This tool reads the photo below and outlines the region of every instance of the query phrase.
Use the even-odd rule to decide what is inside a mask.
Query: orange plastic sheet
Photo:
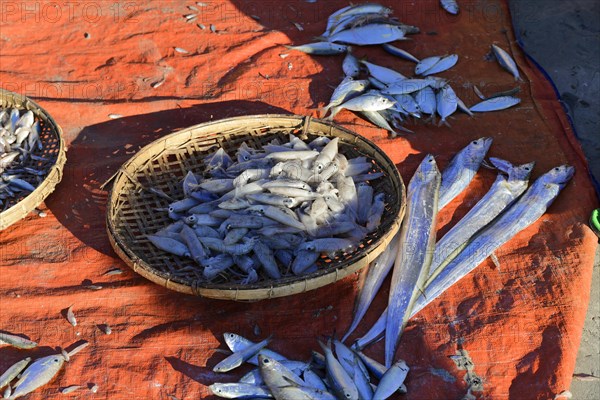
[[[0,86],[35,98],[63,127],[68,149],[64,179],[45,203],[47,219],[32,215],[0,233],[0,330],[25,334],[40,343],[40,348],[28,351],[0,347],[0,372],[25,355],[41,356],[84,339],[91,345],[72,359],[50,384],[30,395],[30,399],[59,399],[58,388],[74,384],[99,384],[98,399],[190,399],[210,396],[207,385],[215,381],[232,381],[241,376],[237,371],[219,376],[210,370],[223,355],[214,350],[223,346],[222,334],[231,330],[256,340],[273,333],[272,348],[294,359],[308,359],[311,349],[318,349],[317,336],[344,332],[350,323],[355,295],[363,275],[359,273],[322,289],[295,296],[247,304],[209,300],[174,293],[149,282],[129,270],[112,252],[105,230],[106,191],[99,188],[137,149],[172,131],[206,121],[240,115],[268,113],[316,114],[315,109],[326,102],[342,77],[341,56],[315,57],[286,49],[283,45],[307,43],[324,30],[328,14],[348,4],[344,1],[205,1],[192,23],[185,20],[195,2],[131,1],[26,2],[5,0],[0,3]],[[348,111],[340,113],[338,122],[378,143],[395,162],[407,183],[425,153],[434,153],[442,169],[458,150],[477,137],[490,136],[495,140],[489,154],[518,163],[537,161],[534,178],[558,164],[569,163],[578,168],[575,177],[544,216],[497,251],[500,267],[486,261],[410,321],[397,354],[410,365],[407,399],[460,399],[466,392],[465,371],[458,370],[449,356],[464,348],[473,360],[475,373],[483,378],[484,392],[473,394],[486,399],[549,399],[569,388],[588,302],[596,238],[586,226],[587,216],[598,204],[580,148],[550,84],[515,45],[507,5],[500,1],[461,1],[462,11],[457,17],[446,14],[435,0],[383,2],[395,9],[394,16],[422,31],[399,45],[418,57],[456,53],[460,56],[457,66],[440,75],[449,79],[461,99],[470,106],[478,101],[470,86],[475,83],[486,95],[520,86],[521,105],[505,111],[474,116],[457,113],[449,121],[451,127],[413,126],[416,134],[394,139]],[[496,177],[493,171],[481,170],[467,190],[439,215],[439,234],[445,233],[485,192]],[[491,43],[499,44],[514,56],[525,82],[518,84],[494,62],[484,59]],[[414,65],[374,48],[355,48],[356,55],[411,75]],[[388,292],[387,283],[355,336],[363,334],[384,307]],[[61,312],[72,304],[79,324],[72,328]],[[367,354],[381,360],[383,345],[379,343],[367,349]],[[104,335],[97,325],[109,324],[113,334]],[[122,275],[104,275],[113,268],[124,269]],[[86,288],[91,283],[102,286],[101,291]],[[70,396],[87,399],[84,391]]]

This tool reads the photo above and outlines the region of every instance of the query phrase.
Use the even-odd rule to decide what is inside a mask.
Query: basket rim
[[[394,164],[384,151],[367,138],[332,122],[311,117],[291,114],[260,114],[233,117],[201,123],[168,134],[159,138],[140,149],[120,167],[111,180],[113,184],[109,196],[106,216],[107,232],[111,245],[119,257],[138,274],[155,283],[177,292],[210,298],[240,301],[252,301],[285,296],[300,293],[330,284],[361,269],[375,259],[388,245],[400,228],[406,206],[406,188],[401,176]],[[369,244],[368,249],[355,256],[352,262],[332,269],[325,273],[315,276],[299,277],[283,284],[271,281],[269,285],[245,289],[240,287],[225,288],[223,284],[216,288],[186,285],[160,276],[153,267],[135,254],[116,231],[115,220],[110,217],[119,192],[114,189],[121,180],[133,180],[126,168],[133,165],[137,169],[141,166],[135,161],[158,143],[167,142],[172,138],[187,135],[195,129],[205,129],[227,123],[249,120],[270,119],[293,121],[307,134],[313,121],[358,138],[370,146],[393,168],[394,178],[398,184],[400,203],[399,212],[394,217],[387,232]],[[267,123],[264,127],[269,128]]]
[[[4,88],[0,88],[0,98],[3,102],[6,99],[24,109],[35,111],[43,115],[57,137],[59,144],[58,154],[55,162],[50,169],[42,182],[37,186],[35,190],[11,207],[4,211],[0,212],[0,232],[24,218],[32,211],[40,205],[55,189],[62,179],[64,166],[66,162],[66,148],[64,140],[62,128],[46,110],[30,98],[22,94],[13,92]]]

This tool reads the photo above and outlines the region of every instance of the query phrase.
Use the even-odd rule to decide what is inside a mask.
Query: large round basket
[[[318,288],[336,281],[366,266],[385,249],[400,227],[405,207],[405,188],[396,167],[381,149],[363,137],[332,123],[300,116],[286,115],[258,115],[226,119],[197,125],[166,136],[148,145],[122,166],[116,175],[109,201],[107,213],[107,229],[113,249],[134,271],[162,286],[180,292],[212,298],[242,301],[250,301],[291,295]],[[384,176],[371,182],[375,192],[384,192],[386,196],[386,209],[379,228],[367,236],[358,249],[341,257],[321,259],[322,268],[308,275],[284,277],[278,280],[264,279],[250,285],[230,283],[213,283],[199,279],[192,260],[171,255],[153,246],[144,236],[159,230],[171,222],[166,212],[156,211],[169,204],[146,189],[151,187],[160,189],[176,200],[184,197],[180,181],[189,170],[198,175],[204,172],[203,158],[221,147],[232,156],[243,142],[258,149],[275,138],[287,143],[290,133],[309,140],[318,136],[339,137],[340,151],[348,157],[366,156],[374,162],[373,171],[383,172]]]
[[[48,172],[42,182],[33,181],[33,177],[23,178],[36,187],[33,192],[24,192],[19,196],[7,199],[5,204],[0,207],[0,231],[25,217],[48,197],[54,190],[57,184],[61,181],[63,168],[66,161],[65,146],[62,136],[62,129],[46,111],[33,101],[25,96],[0,88],[0,108],[15,108],[32,111],[36,119],[40,120],[41,130],[40,139],[43,145],[41,150],[36,149],[31,153],[40,157],[30,158],[20,166]]]

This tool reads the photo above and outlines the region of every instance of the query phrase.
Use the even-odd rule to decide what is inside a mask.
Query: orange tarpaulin
[[[218,376],[210,370],[221,357],[222,333],[233,330],[255,340],[273,334],[272,348],[294,359],[308,359],[311,349],[317,349],[316,336],[343,332],[349,324],[361,273],[321,289],[295,296],[248,304],[208,300],[174,293],[149,282],[127,269],[111,250],[105,229],[106,191],[99,188],[137,149],[172,131],[206,121],[239,115],[270,113],[315,114],[315,108],[328,101],[332,88],[342,79],[341,57],[314,57],[287,49],[281,45],[307,43],[324,30],[328,14],[348,4],[343,1],[206,1],[193,22],[186,23],[187,3],[160,1],[102,2],[3,2],[0,6],[0,87],[28,95],[45,107],[63,128],[68,147],[64,179],[45,203],[49,217],[42,219],[32,215],[0,233],[0,330],[26,334],[42,346],[29,352],[0,347],[0,372],[26,355],[40,356],[83,339],[92,344],[73,358],[50,384],[28,397],[32,399],[59,399],[58,388],[74,384],[99,384],[98,399],[129,399],[205,398],[210,382],[239,379],[238,371]],[[493,42],[512,53],[526,82],[520,83],[522,103],[514,109],[471,117],[457,112],[449,121],[451,127],[413,126],[416,134],[395,139],[349,112],[341,112],[337,121],[376,142],[394,160],[407,183],[425,153],[434,153],[442,169],[458,150],[477,137],[489,136],[495,139],[489,154],[518,163],[537,161],[534,177],[565,161],[577,167],[577,174],[545,216],[497,251],[500,267],[486,261],[410,321],[397,354],[412,368],[407,380],[409,399],[460,399],[467,391],[464,375],[449,357],[461,349],[467,350],[474,363],[474,372],[483,378],[482,398],[551,399],[570,385],[588,301],[596,238],[586,226],[587,215],[598,204],[581,150],[550,84],[515,45],[506,3],[492,0],[481,2],[461,2],[462,14],[452,17],[440,9],[437,1],[387,2],[403,22],[421,27],[421,33],[398,45],[419,57],[455,53],[460,56],[457,66],[439,75],[448,78],[459,96],[468,106],[478,102],[470,86],[475,83],[487,95],[517,86],[511,75],[484,58]],[[495,178],[493,171],[481,170],[467,190],[440,213],[439,232],[443,235],[485,192]],[[373,48],[355,48],[356,55],[411,75],[414,65]],[[386,304],[386,285],[356,334],[363,334]],[[60,312],[72,305],[79,324],[73,328]],[[381,360],[382,343],[367,349],[367,354]],[[97,325],[107,323],[113,334],[105,336]],[[111,268],[123,268],[122,275],[104,275]],[[88,289],[89,284],[102,286],[101,290]]]

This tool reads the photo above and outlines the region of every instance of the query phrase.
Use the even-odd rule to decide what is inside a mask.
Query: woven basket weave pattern
[[[15,108],[32,111],[36,119],[40,121],[41,129],[40,139],[43,144],[43,150],[34,150],[32,154],[45,158],[44,162],[31,159],[21,166],[40,170],[44,169],[48,171],[43,181],[38,184],[34,177],[28,175],[23,178],[37,188],[32,192],[20,192],[21,196],[9,199],[7,208],[0,213],[0,230],[4,229],[16,222],[24,218],[50,195],[61,180],[64,165],[66,161],[65,146],[61,128],[45,110],[27,97],[2,89],[0,89],[0,108]]]
[[[238,300],[255,300],[292,294],[316,288],[335,281],[365,266],[383,250],[397,231],[404,211],[404,186],[395,166],[376,146],[351,132],[320,121],[302,117],[265,115],[230,119],[198,125],[167,136],[148,145],[122,166],[115,179],[107,212],[108,233],[115,251],[137,272],[156,283],[181,292],[209,297]],[[386,192],[386,210],[379,229],[368,235],[359,250],[334,259],[322,258],[321,262],[325,267],[312,274],[299,277],[293,276],[274,281],[265,278],[255,284],[243,286],[217,279],[211,283],[203,280],[201,272],[190,259],[174,256],[156,248],[144,236],[153,233],[172,222],[165,211],[156,211],[167,207],[169,202],[144,189],[150,187],[161,189],[175,200],[183,198],[181,181],[188,171],[202,176],[204,172],[203,158],[220,147],[233,156],[243,141],[251,147],[259,148],[276,138],[285,144],[291,132],[303,139],[310,140],[318,135],[336,136],[340,137],[340,152],[351,158],[363,155],[375,161],[373,171],[385,172],[385,176],[371,182],[375,192]]]

